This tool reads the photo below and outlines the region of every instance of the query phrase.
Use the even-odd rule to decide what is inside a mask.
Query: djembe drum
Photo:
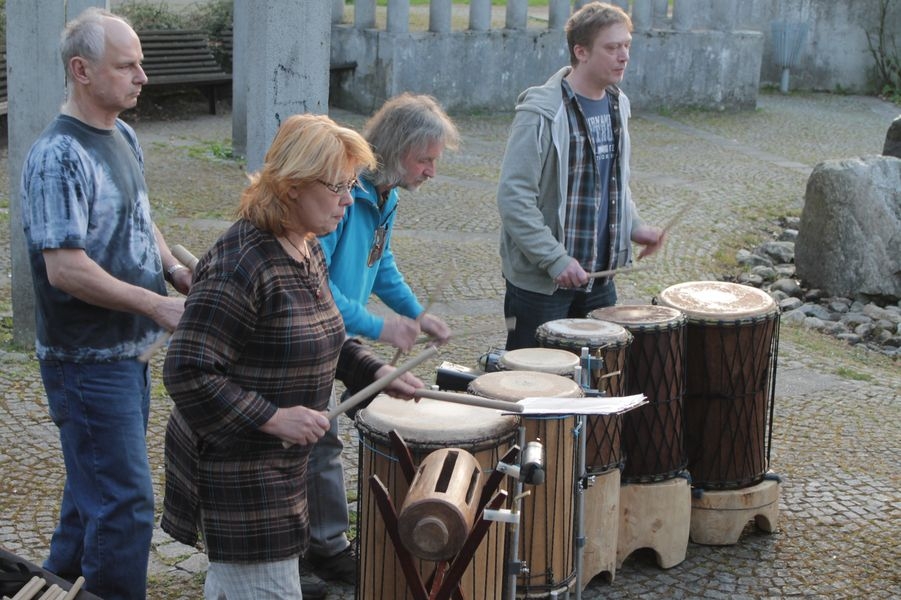
[[[624,382],[623,371],[625,367],[628,348],[632,341],[632,335],[620,325],[594,319],[560,319],[544,323],[536,330],[536,339],[540,347],[562,349],[580,356],[582,348],[587,348],[593,365],[589,367],[591,388],[610,396],[624,396]],[[599,415],[587,417],[586,464],[587,472],[592,475],[601,474],[623,466],[621,443],[622,415]]]
[[[515,442],[519,421],[517,417],[503,414],[497,410],[425,399],[415,402],[403,401],[380,395],[355,416],[360,438],[358,496],[360,505],[358,528],[360,571],[356,598],[371,600],[404,600],[412,598],[384,522],[369,486],[370,476],[377,475],[397,505],[407,496],[408,487],[389,439],[390,432],[395,429],[404,440],[417,465],[434,451],[451,447],[464,450],[474,456],[485,473],[492,471],[500,458]],[[502,528],[492,525],[460,581],[465,598],[501,598],[503,583],[504,536]],[[435,562],[419,560],[417,564],[422,575],[427,578],[435,569]]]
[[[667,288],[659,295],[658,303],[678,310],[687,315],[686,338],[686,378],[684,404],[685,444],[693,487],[712,490],[744,488],[762,481],[768,467],[778,337],[779,309],[769,294],[755,288],[728,282],[700,281],[682,283]]]
[[[580,357],[567,350],[548,348],[522,348],[504,352],[498,359],[499,370],[516,371],[538,371],[572,378],[576,368],[580,363]]]
[[[621,305],[598,309],[591,312],[588,317],[618,324],[627,329],[634,337],[628,351],[625,369],[624,394],[644,394],[649,403],[623,415],[622,447],[625,460],[622,476],[623,483],[648,483],[672,478],[685,469],[686,461],[683,440],[683,417],[685,330],[686,318],[680,311],[669,307],[649,305]]]
[[[519,556],[526,564],[529,572],[517,577],[517,596],[529,598],[552,597],[569,589],[575,579],[574,546],[574,486],[576,474],[574,426],[575,417],[567,415],[523,417],[526,441],[540,439],[545,449],[546,461],[545,483],[531,488],[531,494],[523,499],[521,510]],[[572,398],[582,396],[582,388],[571,379],[548,373],[519,370],[488,373],[480,376],[469,383],[469,391],[474,395],[513,402],[529,397],[549,397]]]

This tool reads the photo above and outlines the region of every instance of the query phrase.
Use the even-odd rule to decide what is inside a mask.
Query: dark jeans
[[[585,318],[591,310],[615,305],[617,299],[615,285],[612,279],[603,284],[597,281],[589,293],[582,290],[558,289],[552,296],[523,290],[506,281],[506,291],[504,305],[505,319],[515,318],[514,327],[508,331],[506,350],[539,346],[535,338],[538,327],[549,321],[568,318]]]
[[[145,598],[148,561],[154,522],[154,496],[145,438],[149,413],[150,386],[148,365],[134,359],[102,363],[86,364],[56,361],[41,361],[40,365],[51,417],[58,428],[66,471],[59,523],[51,539],[50,553],[44,565],[47,570],[65,577],[84,575],[86,589],[106,600],[140,600]]]

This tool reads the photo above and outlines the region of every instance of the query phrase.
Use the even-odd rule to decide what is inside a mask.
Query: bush
[[[891,23],[898,21],[892,19],[893,4],[896,9],[899,3],[894,0],[880,0],[879,5],[878,25],[876,32],[866,32],[868,46],[875,60],[875,69],[878,87],[883,95],[895,103],[901,103],[901,58]]]
[[[137,0],[128,0],[115,7],[114,12],[128,19],[132,26],[136,30],[167,29],[177,29],[186,27],[185,18],[163,2],[154,3]]]

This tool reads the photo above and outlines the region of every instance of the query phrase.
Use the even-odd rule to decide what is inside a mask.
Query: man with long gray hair
[[[413,192],[436,174],[437,164],[445,148],[457,149],[460,133],[433,97],[406,93],[388,100],[365,124],[363,134],[375,152],[378,162],[376,170],[364,171],[353,193],[354,200],[335,232],[319,239],[329,263],[330,287],[349,335],[360,335],[409,352],[422,330],[439,343],[447,342],[452,332],[441,319],[426,312],[399,270],[391,249],[391,234],[398,208],[398,187]],[[337,434],[337,421],[333,419],[331,430],[316,443],[309,462],[309,508],[311,531],[310,551],[301,564],[305,596],[313,590],[309,577],[312,572],[325,579],[355,582],[356,560],[354,548],[347,540],[348,516],[341,458],[342,443]],[[378,316],[367,309],[368,299],[373,293],[396,314],[386,317]]]

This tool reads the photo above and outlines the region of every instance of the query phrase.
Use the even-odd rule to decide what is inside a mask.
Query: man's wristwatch
[[[165,271],[165,278],[167,282],[174,285],[173,278],[174,273],[178,271],[183,269],[187,269],[187,267],[179,263],[176,263],[171,266]]]

